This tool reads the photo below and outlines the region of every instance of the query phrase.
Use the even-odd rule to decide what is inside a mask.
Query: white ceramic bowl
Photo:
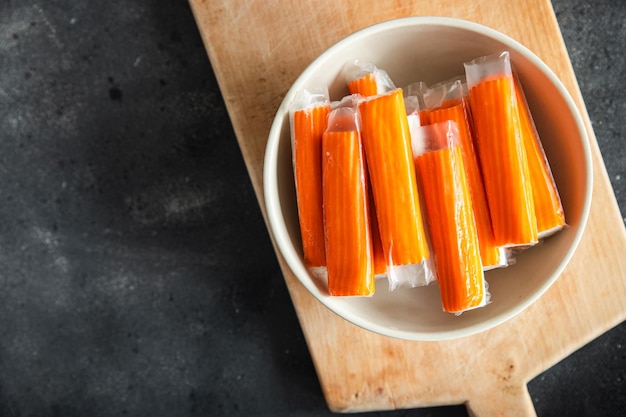
[[[496,326],[522,311],[540,297],[559,276],[572,256],[583,232],[590,208],[592,189],[592,165],[587,135],[580,115],[571,97],[552,71],[533,53],[516,41],[496,31],[478,24],[456,19],[437,17],[409,17],[376,24],[352,34],[331,47],[321,55],[300,75],[286,95],[272,125],[266,150],[264,170],[264,196],[270,227],[281,254],[295,275],[311,294],[332,311],[349,321],[368,330],[392,337],[422,341],[445,340],[469,335]],[[487,307],[466,312],[459,316],[443,312],[437,285],[389,292],[387,280],[377,280],[376,293],[372,298],[332,297],[311,276],[303,263],[296,204],[290,143],[288,107],[297,91],[318,86],[328,86],[332,99],[339,99],[348,93],[341,71],[344,64],[350,59],[369,61],[388,73],[397,86],[401,87],[415,81],[436,82],[464,73],[463,62],[504,50],[510,51],[512,64],[520,77],[559,190],[569,227],[529,250],[519,255],[514,266],[486,273],[492,301]]]

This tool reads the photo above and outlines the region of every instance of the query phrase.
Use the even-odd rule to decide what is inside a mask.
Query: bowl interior
[[[281,253],[294,273],[310,292],[335,313],[356,324],[381,334],[413,340],[442,340],[468,335],[494,326],[513,316],[529,305],[547,289],[562,271],[580,239],[588,214],[591,195],[591,160],[585,128],[570,96],[552,72],[534,55],[520,44],[497,32],[476,24],[449,18],[415,17],[386,22],[362,30],[337,43],[312,63],[295,82],[277,113],[267,146],[265,165],[265,196],[270,226]],[[328,85],[331,99],[338,100],[348,93],[341,71],[346,62],[356,58],[370,62],[387,71],[397,86],[402,87],[416,81],[434,83],[464,73],[463,62],[503,50],[510,51],[512,63],[521,80],[560,193],[568,225],[566,229],[519,255],[514,266],[486,273],[492,301],[487,307],[467,312],[458,317],[442,311],[438,286],[388,291],[387,280],[377,280],[376,293],[372,298],[352,298],[330,297],[325,288],[310,276],[303,264],[294,186],[288,115],[288,106],[297,90]]]

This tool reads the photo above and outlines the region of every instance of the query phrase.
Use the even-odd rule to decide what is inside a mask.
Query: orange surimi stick
[[[410,135],[405,106],[401,89],[395,89],[388,93],[367,98],[360,102],[358,106],[362,122],[361,137],[363,142],[375,205],[383,250],[387,264],[387,273],[391,290],[407,283],[412,286],[425,285],[435,279],[428,267],[429,251],[424,230],[411,147]]]
[[[376,77],[374,73],[368,73],[360,77],[352,80],[348,82],[349,90],[351,94],[359,94],[365,97],[374,95],[378,94],[378,87],[376,81]]]
[[[367,178],[368,194],[368,209],[372,239],[373,251],[373,255],[374,273],[377,278],[384,278],[386,271],[386,262],[385,260],[376,217],[374,201],[373,200],[369,178]],[[331,103],[331,109],[334,110],[341,107],[346,107],[356,109],[358,108],[358,102],[364,98],[359,94],[353,94],[344,97],[339,101]],[[339,123],[342,123],[341,119],[337,119]],[[334,118],[332,123],[336,123]],[[332,125],[328,128],[332,130]]]
[[[415,156],[415,163],[424,199],[425,213],[433,251],[443,307],[446,312],[458,313],[485,305],[488,301],[486,290],[476,225],[474,217],[469,183],[466,174],[462,149],[458,140],[458,131],[455,122],[448,121],[418,128],[421,132],[412,140],[423,140],[425,143],[414,147],[424,149],[424,153]]]
[[[327,117],[330,111],[330,103],[327,91],[303,91],[298,94],[292,106],[291,113],[292,150],[298,211],[305,263],[316,276],[324,276],[326,263],[325,242],[322,206],[322,136],[327,126]]]
[[[425,125],[430,124],[429,112],[426,110],[420,110],[419,113],[420,125]]]
[[[530,181],[532,185],[534,206],[537,220],[538,235],[539,239],[546,237],[562,229],[566,225],[564,212],[555,182],[533,121],[519,80],[515,78],[516,91],[524,144],[526,150],[529,168],[531,176]]]
[[[351,94],[358,94],[365,97],[382,94],[395,89],[395,85],[385,71],[378,68],[371,63],[356,61],[344,67],[344,73],[347,80],[348,87]]]
[[[479,58],[465,64],[472,114],[476,135],[476,141],[491,218],[496,246],[526,246],[534,244],[539,240],[527,157],[525,151],[516,101],[514,84],[508,51],[497,55]]]
[[[365,161],[359,135],[355,109],[344,107],[333,110],[330,114],[328,129],[323,135],[322,146],[323,164],[322,168],[324,215],[329,293],[334,296],[368,296],[373,294],[375,290],[371,235],[369,223]]]
[[[481,171],[476,153],[472,131],[469,123],[468,104],[464,97],[460,81],[455,81],[450,84],[443,84],[438,87],[438,94],[427,94],[426,99],[426,104],[429,110],[429,119],[432,124],[448,121],[454,121],[458,127],[459,143],[461,148],[470,191],[478,235],[480,251],[483,266],[485,270],[508,265],[505,249],[496,245],[493,232],[487,199],[485,193]],[[452,94],[457,98],[451,99]]]
[[[369,179],[368,181],[368,208],[372,241],[373,261],[374,273],[376,277],[382,277],[386,272],[386,262],[381,240],[373,196]]]

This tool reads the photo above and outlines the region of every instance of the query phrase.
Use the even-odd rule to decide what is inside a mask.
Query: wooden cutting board
[[[431,0],[427,2],[350,0],[285,0],[281,2],[245,0],[189,0],[223,95],[245,161],[264,216],[262,177],[265,146],[274,115],[290,85],[307,65],[330,45],[358,29],[389,19],[414,15],[436,15],[462,18],[486,25],[513,37],[536,53],[558,76],[572,95],[585,120],[591,144],[595,174],[592,209],[585,234],[574,257],[560,278],[539,301],[512,320],[489,331],[459,340],[432,343],[402,341],[371,333],[342,320],[324,307],[306,291],[277,254],[329,408],[338,412],[397,409],[466,403],[470,414],[480,416],[536,416],[526,385],[528,381],[594,338],[626,319],[626,232],[551,4],[548,0],[486,0],[470,2],[461,0]]]

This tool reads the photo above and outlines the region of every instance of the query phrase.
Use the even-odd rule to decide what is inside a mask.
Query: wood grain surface
[[[385,337],[361,329],[335,316],[308,293],[277,254],[329,408],[339,412],[408,408],[466,403],[471,416],[534,416],[535,411],[526,387],[528,381],[594,338],[626,319],[626,232],[551,4],[548,0],[487,0],[476,2],[453,0],[432,0],[428,2],[337,0],[264,2],[260,1],[189,0],[222,92],[246,165],[264,216],[262,177],[265,146],[274,115],[290,85],[307,65],[332,44],[358,29],[393,18],[417,15],[432,15],[462,18],[494,28],[516,39],[536,53],[558,76],[572,95],[586,122],[593,156],[594,170],[593,202],[586,231],[574,257],[560,278],[535,304],[513,319],[493,329],[467,338],[443,342],[412,342]],[[589,279],[594,279],[591,292]]]

